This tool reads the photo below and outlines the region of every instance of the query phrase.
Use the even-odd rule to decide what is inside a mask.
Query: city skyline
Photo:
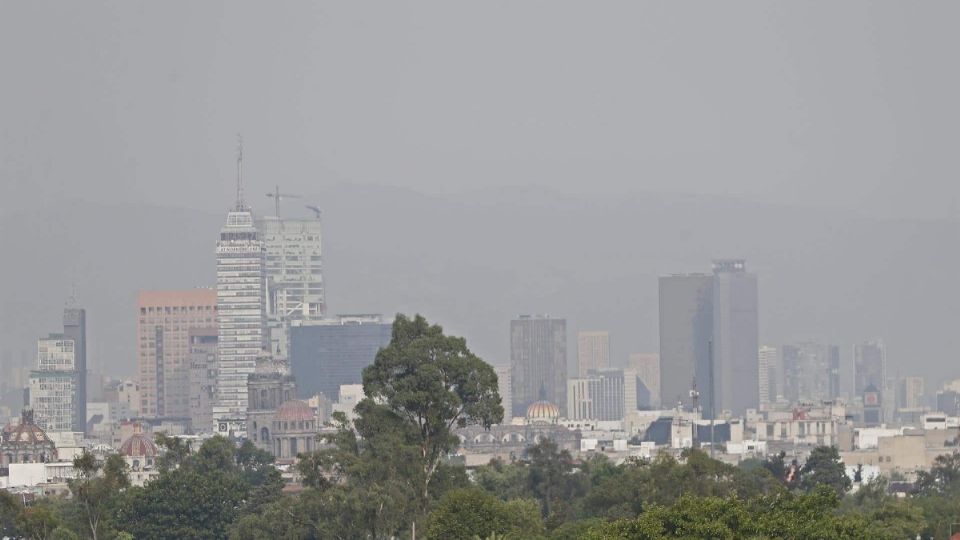
[[[1,538],[335,538],[408,539],[753,537],[947,538],[960,526],[960,286],[960,183],[956,183],[960,74],[954,66],[960,3],[858,0],[836,3],[615,0],[607,3],[298,2],[72,3],[0,2],[0,254],[0,519]]]

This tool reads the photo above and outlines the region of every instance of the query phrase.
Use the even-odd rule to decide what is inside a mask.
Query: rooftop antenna
[[[68,308],[76,308],[78,305],[78,297],[76,281],[74,279],[71,283],[71,288],[70,293],[67,299],[65,307]]]
[[[238,132],[237,139],[238,143],[237,150],[237,169],[236,192],[236,210],[240,211],[244,210],[243,194],[242,187],[242,172],[243,144],[242,137]]]

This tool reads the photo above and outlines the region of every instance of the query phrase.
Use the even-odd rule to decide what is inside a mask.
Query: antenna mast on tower
[[[237,181],[236,190],[237,192],[236,209],[241,212],[245,207],[243,200],[242,181],[242,172],[243,146],[242,137],[239,133],[237,136],[238,141],[237,154]]]

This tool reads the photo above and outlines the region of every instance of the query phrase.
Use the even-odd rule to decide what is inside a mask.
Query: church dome
[[[16,425],[7,425],[3,430],[2,442],[6,444],[23,444],[27,445],[46,444],[53,444],[51,440],[42,429],[34,421],[33,411],[29,409],[24,409],[22,415],[20,423]]]
[[[149,435],[142,432],[140,426],[137,425],[133,434],[121,444],[119,451],[121,455],[129,457],[143,457],[152,458],[157,456],[158,452],[158,448]]]
[[[276,415],[276,420],[281,421],[294,422],[314,420],[315,415],[313,410],[306,402],[299,400],[290,400],[282,403]]]
[[[541,400],[533,403],[527,408],[526,415],[527,422],[541,422],[554,423],[559,419],[560,415],[559,407],[545,400]]]

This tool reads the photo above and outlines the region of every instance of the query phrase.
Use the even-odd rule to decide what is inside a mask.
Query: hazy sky
[[[249,187],[257,196],[277,182],[289,193],[316,193],[318,185],[359,180],[437,192],[507,185],[545,185],[571,193],[653,191],[730,194],[757,201],[828,205],[870,215],[947,217],[960,193],[957,161],[960,73],[955,67],[959,40],[960,2],[569,2],[565,1],[403,2],[33,2],[2,0],[0,12],[0,182],[14,193],[58,192],[99,201],[148,203],[219,211],[230,202],[236,132],[244,133]]]
[[[224,210],[232,203],[237,132],[244,133],[247,199],[261,215],[271,209],[263,194],[279,183],[283,191],[303,195],[325,209],[325,276],[332,311],[423,312],[465,336],[494,364],[507,361],[509,317],[542,311],[570,318],[570,330],[611,329],[617,356],[657,349],[657,275],[708,269],[711,257],[746,257],[761,277],[761,339],[773,345],[809,337],[844,345],[882,336],[897,368],[938,379],[958,376],[958,227],[942,218],[958,216],[960,124],[959,2],[571,2],[565,1],[401,2],[54,2],[0,1],[0,348],[29,356],[38,335],[57,329],[62,301],[75,282],[88,309],[95,360],[123,373],[134,372],[134,300],[137,289],[206,286],[213,284],[213,247]]]

